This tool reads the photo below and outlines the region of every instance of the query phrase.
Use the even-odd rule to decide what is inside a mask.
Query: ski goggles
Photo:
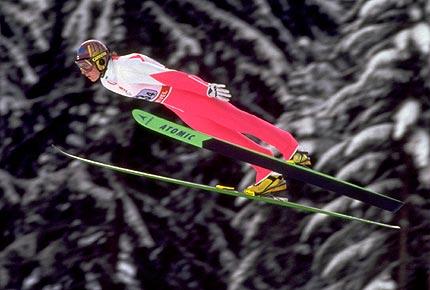
[[[89,72],[93,69],[94,65],[89,59],[83,59],[79,60],[76,60],[75,63],[79,68],[81,70],[84,72]]]

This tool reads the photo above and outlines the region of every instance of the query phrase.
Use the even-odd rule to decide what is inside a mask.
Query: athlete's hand
[[[229,102],[231,97],[230,91],[224,87],[227,87],[223,84],[209,83],[208,86],[207,96],[214,98],[224,101]]]

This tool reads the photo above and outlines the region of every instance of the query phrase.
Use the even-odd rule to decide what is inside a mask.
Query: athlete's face
[[[90,80],[90,81],[95,82],[99,79],[100,75],[100,73],[97,69],[96,66],[87,60],[79,60],[81,61],[76,61],[76,63],[78,66],[82,74]]]

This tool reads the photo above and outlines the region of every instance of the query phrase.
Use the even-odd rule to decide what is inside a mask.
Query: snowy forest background
[[[0,2],[0,234],[0,289],[296,289],[353,290],[430,289],[430,0],[308,0],[304,1],[238,0],[81,1],[7,0]],[[199,75],[207,81],[227,84],[233,95],[233,104],[292,132],[301,143],[301,148],[311,151],[316,169],[404,200],[407,204],[399,213],[392,214],[313,187],[288,193],[292,201],[400,225],[399,231],[302,213],[287,209],[179,187],[112,172],[69,160],[55,152],[49,145],[55,144],[75,154],[140,170],[206,184],[248,185],[254,177],[248,165],[159,136],[136,125],[129,113],[134,108],[142,108],[178,122],[174,115],[162,107],[114,95],[99,84],[91,85],[79,73],[73,62],[76,48],[89,37],[103,40],[120,54],[142,52],[172,68]]]

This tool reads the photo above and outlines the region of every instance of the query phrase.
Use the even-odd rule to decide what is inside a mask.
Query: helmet
[[[107,46],[100,41],[91,39],[82,43],[78,49],[76,57],[75,62],[80,68],[85,70],[90,65],[94,65],[97,69],[97,70],[103,74],[106,70],[108,61],[110,57],[110,54]]]

